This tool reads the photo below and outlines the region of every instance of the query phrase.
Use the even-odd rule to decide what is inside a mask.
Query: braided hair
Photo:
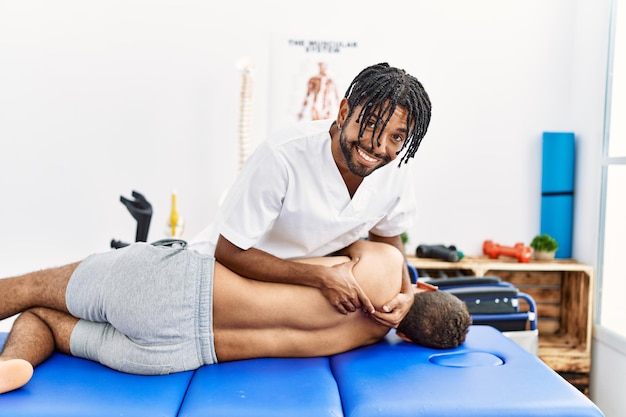
[[[431,116],[431,102],[421,83],[415,78],[401,69],[392,67],[387,63],[381,63],[366,68],[357,75],[348,88],[344,97],[348,100],[349,108],[348,118],[352,115],[356,107],[363,104],[356,121],[360,123],[359,140],[363,135],[371,116],[377,119],[381,115],[386,115],[386,119],[376,126],[372,140],[372,147],[375,139],[380,146],[380,137],[392,115],[398,106],[405,108],[407,112],[406,125],[407,123],[408,136],[398,154],[406,148],[406,153],[400,160],[399,166],[414,156],[427,130]]]

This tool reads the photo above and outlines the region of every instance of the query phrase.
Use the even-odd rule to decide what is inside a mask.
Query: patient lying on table
[[[341,315],[315,287],[256,281],[234,274],[210,257],[183,248],[159,247],[137,242],[125,248],[91,256],[79,263],[0,280],[0,320],[22,312],[15,322],[0,356],[0,394],[24,386],[32,378],[33,368],[51,356],[55,350],[94,361],[123,372],[147,375],[155,375],[192,370],[204,365],[260,357],[307,357],[332,355],[380,341],[390,329],[375,322],[363,310]],[[415,287],[415,302],[398,327],[397,333],[408,341],[436,348],[455,348],[464,341],[471,319],[463,302],[445,291],[422,291]],[[381,243],[358,241],[360,259],[339,256],[308,259],[301,262],[351,270],[362,289],[378,309],[400,291],[404,258],[396,248]]]

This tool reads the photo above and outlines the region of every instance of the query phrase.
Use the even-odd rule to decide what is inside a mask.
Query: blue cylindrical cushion
[[[558,258],[570,258],[572,250],[573,201],[573,195],[553,195],[551,196],[542,196],[541,203],[541,221],[540,230],[542,234],[547,234],[553,237],[557,242],[559,247],[555,255]]]
[[[574,192],[575,147],[574,133],[568,132],[543,132],[542,162],[542,193],[549,193]]]
[[[559,258],[568,258],[572,256],[573,201],[575,170],[575,138],[573,132],[544,132],[542,148],[542,188],[540,233],[549,235],[557,240],[559,248],[555,256]]]

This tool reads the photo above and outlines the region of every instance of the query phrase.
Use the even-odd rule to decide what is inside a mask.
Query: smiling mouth
[[[374,164],[374,163],[378,162],[378,159],[369,155],[363,150],[360,147],[356,146],[357,152],[362,159],[370,164]]]

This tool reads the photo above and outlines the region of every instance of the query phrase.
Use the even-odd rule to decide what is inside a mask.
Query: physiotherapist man
[[[377,311],[350,272],[339,268],[293,262],[300,258],[342,254],[342,250],[361,238],[393,245],[405,254],[401,236],[410,226],[416,207],[411,171],[405,164],[414,156],[427,130],[431,115],[431,101],[419,80],[403,70],[383,63],[364,68],[352,81],[341,102],[336,119],[300,123],[275,134],[260,145],[247,160],[234,184],[225,198],[213,223],[191,242],[190,249],[216,256],[216,260],[237,274],[256,280],[296,284],[317,287],[338,312],[345,314],[361,309],[381,324],[395,328],[413,304],[413,298],[408,270],[404,269],[402,291]]]

